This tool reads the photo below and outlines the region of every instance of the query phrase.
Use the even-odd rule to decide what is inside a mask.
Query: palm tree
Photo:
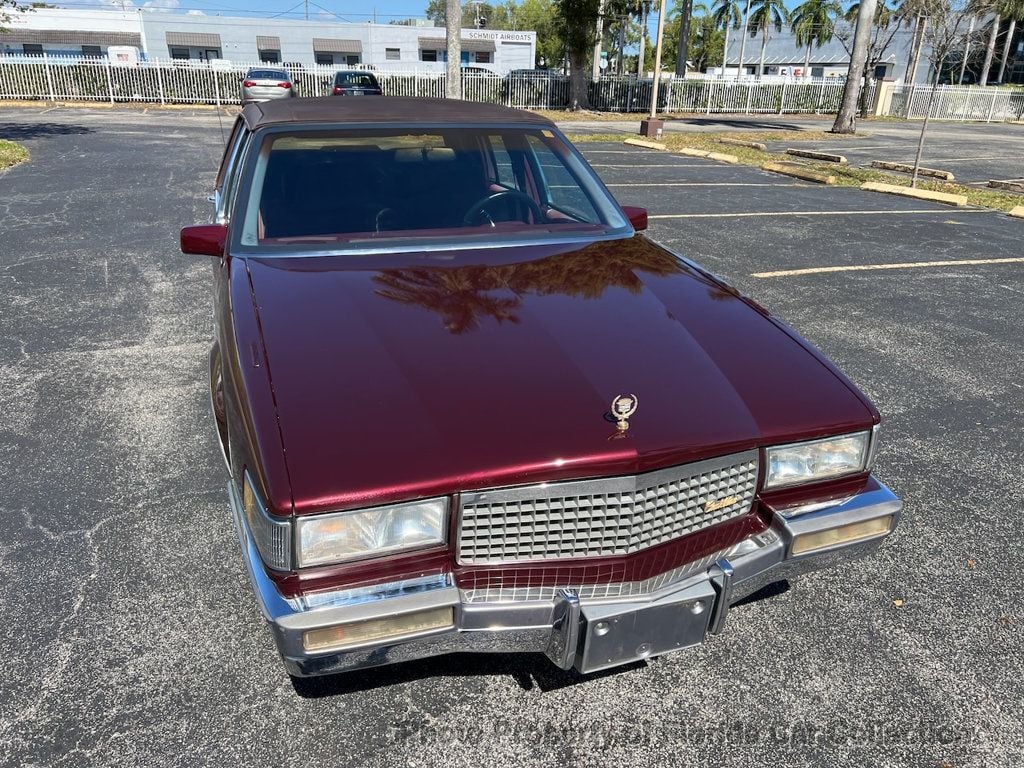
[[[987,84],[994,55],[998,33],[1001,21],[1002,0],[978,0],[974,4],[977,12],[981,15],[990,13],[994,15],[990,30],[982,71],[978,83],[983,86]]]
[[[842,14],[842,9],[837,0],[807,0],[792,10],[791,29],[794,34],[797,46],[806,48],[803,77],[808,79],[812,46],[821,47],[829,42],[834,36],[836,18]]]
[[[781,32],[784,25],[788,22],[789,14],[783,0],[753,0],[752,5],[753,10],[749,19],[749,35],[754,38],[759,32],[762,36],[759,73],[759,77],[764,75],[766,49],[769,37],[769,28],[774,27],[776,32]]]
[[[1003,16],[1009,18],[1009,24],[1005,39],[999,71],[997,78],[998,82],[1003,82],[1006,68],[1010,55],[1011,42],[1014,37],[1017,21],[1020,20],[1024,21],[1024,0],[1003,0],[1000,9]]]
[[[724,46],[722,60],[722,76],[724,77],[726,72],[729,44],[730,29],[738,29],[743,19],[738,0],[717,0],[712,7],[711,12],[714,23],[717,28],[723,28],[725,33]]]

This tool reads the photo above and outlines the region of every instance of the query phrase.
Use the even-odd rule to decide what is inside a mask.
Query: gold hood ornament
[[[619,395],[612,400],[611,407],[611,415],[616,421],[616,426],[620,432],[624,432],[629,429],[629,418],[635,414],[638,406],[638,400],[637,396],[633,394],[627,395]]]

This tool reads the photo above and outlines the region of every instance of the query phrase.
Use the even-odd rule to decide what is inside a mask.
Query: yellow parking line
[[[754,212],[709,213],[687,214],[653,214],[648,216],[649,219],[720,218],[758,217],[777,216],[835,216],[858,215],[894,215],[917,214],[941,214],[945,212],[938,209],[914,209],[910,210],[862,210],[840,211],[798,211]],[[992,211],[981,209],[967,209],[957,211],[956,215],[971,213],[991,213]]]
[[[983,265],[1017,263],[1024,263],[1024,257],[1011,257],[1009,258],[958,260],[894,263],[823,267],[752,273],[752,277],[762,278],[783,277],[814,274],[855,271],[884,270],[938,267]]]

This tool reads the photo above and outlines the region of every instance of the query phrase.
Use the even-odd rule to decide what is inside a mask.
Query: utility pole
[[[603,41],[603,32],[604,12],[606,4],[606,0],[600,0],[596,25],[596,40],[594,50],[592,68],[592,80],[596,82],[599,78],[601,73],[600,66],[602,45]]]
[[[462,99],[461,76],[461,20],[462,10],[460,0],[446,0],[446,45],[447,55],[446,98],[453,99]]]
[[[308,21],[309,19],[309,0],[305,0],[304,5],[305,16],[305,20]]]

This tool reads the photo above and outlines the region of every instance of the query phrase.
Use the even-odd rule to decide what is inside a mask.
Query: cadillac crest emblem
[[[624,432],[629,429],[629,418],[635,414],[638,406],[638,399],[636,395],[630,394],[628,395],[619,395],[615,397],[611,404],[611,415],[616,421],[616,426],[620,432]]]

